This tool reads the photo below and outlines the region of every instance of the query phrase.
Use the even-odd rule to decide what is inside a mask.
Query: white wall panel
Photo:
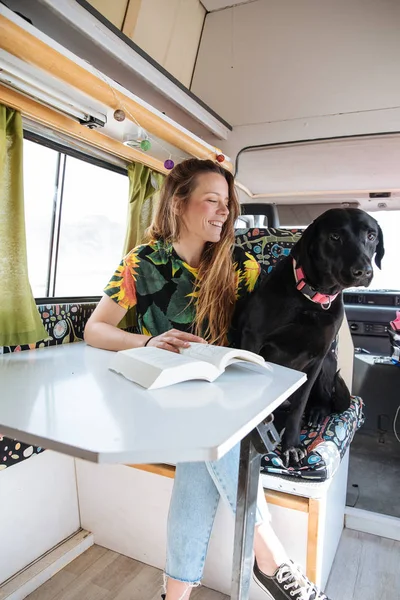
[[[0,536],[2,552],[0,563],[0,583],[9,578],[44,553],[79,529],[80,525],[75,475],[74,458],[47,451],[0,472]]]
[[[208,14],[206,18],[193,80],[192,91],[234,126],[234,130],[223,150],[233,156],[246,145],[355,134],[400,130],[400,79],[397,74],[400,61],[400,2],[395,0],[293,0],[257,0],[250,3]]]
[[[117,27],[121,30],[124,19],[127,7],[129,0],[88,0],[88,2],[106,18]]]

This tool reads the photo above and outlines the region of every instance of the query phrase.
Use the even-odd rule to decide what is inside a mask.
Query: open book
[[[225,368],[231,364],[243,361],[259,365],[266,365],[264,358],[250,351],[216,346],[200,343],[191,343],[190,347],[181,350],[179,354],[152,347],[144,347],[125,350],[116,353],[109,368],[147,389],[154,389],[164,387],[187,380],[202,379],[211,382],[218,378],[225,370]]]

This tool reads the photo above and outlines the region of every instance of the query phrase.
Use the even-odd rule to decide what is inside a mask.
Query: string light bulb
[[[151,148],[151,143],[149,139],[145,139],[140,142],[140,148],[144,151],[149,151]]]
[[[165,159],[164,166],[167,170],[171,170],[173,169],[175,165],[173,160],[170,158],[166,160]]]
[[[125,112],[121,109],[118,109],[114,111],[113,116],[116,121],[121,122],[125,120],[126,116]]]

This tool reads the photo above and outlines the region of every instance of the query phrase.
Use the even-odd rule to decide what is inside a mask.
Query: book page
[[[255,353],[244,350],[206,344],[200,343],[195,343],[191,342],[190,348],[180,350],[180,355],[191,357],[194,359],[212,363],[220,369],[224,370],[226,366],[235,362],[242,360],[253,362],[257,364],[264,364],[265,362],[263,358]]]
[[[186,357],[190,357],[194,359],[204,361],[213,364],[219,368],[222,360],[227,354],[232,355],[232,349],[230,348],[216,346],[208,344],[191,342],[189,348],[180,349],[180,355]]]
[[[128,379],[148,389],[154,389],[191,379],[204,379],[211,382],[220,375],[219,369],[211,363],[199,360],[193,357],[185,356],[157,348],[137,348],[116,352],[109,368],[121,374]]]
[[[144,363],[155,366],[160,370],[168,369],[172,367],[181,366],[186,363],[191,363],[195,360],[198,360],[197,356],[192,357],[190,356],[183,356],[180,354],[153,347],[148,347],[144,348],[135,348],[123,351],[127,356],[131,356],[132,358]]]

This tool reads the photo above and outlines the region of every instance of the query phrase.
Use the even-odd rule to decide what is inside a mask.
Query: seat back
[[[289,255],[294,244],[300,239],[302,231],[297,229],[260,228],[236,229],[235,238],[235,243],[246,251],[251,253],[261,265],[264,270],[269,273],[283,257]]]

